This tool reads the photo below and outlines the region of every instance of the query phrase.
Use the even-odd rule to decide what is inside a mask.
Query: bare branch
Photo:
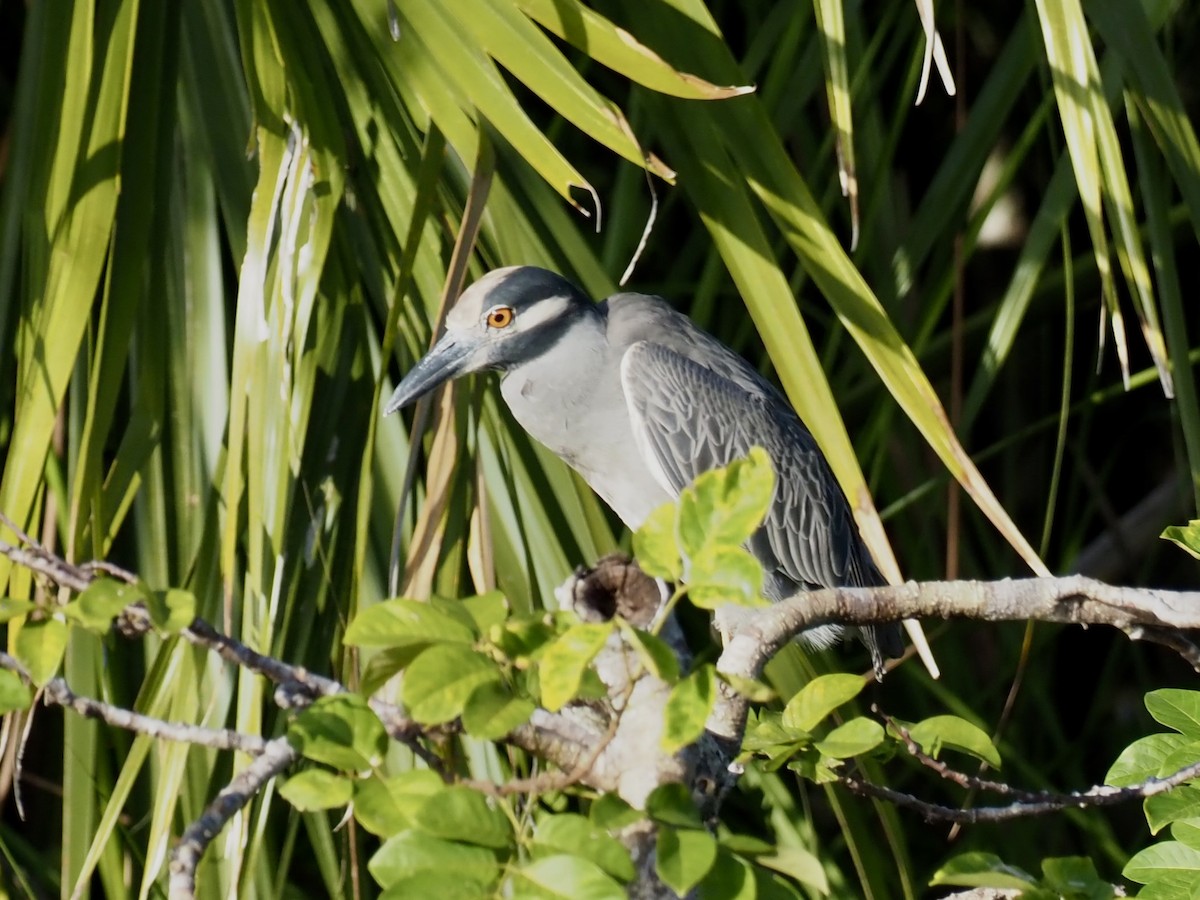
[[[222,790],[199,818],[187,827],[171,855],[170,865],[169,896],[174,900],[190,900],[194,895],[196,870],[205,850],[229,820],[240,810],[274,777],[292,766],[299,758],[299,753],[288,742],[286,736],[272,740],[265,745],[261,754],[244,769]]]

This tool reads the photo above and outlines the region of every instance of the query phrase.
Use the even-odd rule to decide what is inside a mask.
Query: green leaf
[[[361,612],[347,628],[344,643],[355,646],[396,647],[418,644],[434,644],[446,642],[462,644],[472,644],[478,635],[461,621],[425,602],[403,598],[398,598],[379,603]]]
[[[510,659],[517,660],[529,658],[543,649],[556,635],[554,628],[542,618],[509,620],[501,627],[494,627],[488,636],[499,650]]]
[[[808,851],[798,846],[780,846],[772,852],[755,857],[755,862],[759,865],[767,867],[788,876],[803,884],[811,885],[822,895],[828,895],[830,891],[825,868],[817,857]]]
[[[690,791],[685,785],[675,782],[670,782],[654,789],[646,800],[646,813],[658,823],[686,828],[702,828],[703,824],[696,807]]]
[[[190,591],[174,588],[163,591],[148,592],[145,597],[146,606],[152,623],[159,632],[168,635],[177,633],[191,625],[196,615],[196,596]]]
[[[1043,859],[1042,866],[1045,886],[1061,897],[1078,898],[1089,900],[1103,900],[1114,896],[1112,885],[1100,877],[1092,860],[1086,857],[1062,857]]]
[[[943,748],[950,748],[964,752],[986,762],[996,769],[1001,769],[1001,760],[998,752],[988,735],[977,726],[957,716],[943,715],[925,719],[908,729],[910,737],[931,757],[938,758]]]
[[[965,887],[987,887],[999,889],[1027,889],[1036,885],[1036,879],[1017,867],[1006,864],[996,855],[983,852],[971,852],[957,856],[938,869],[930,880],[931,886],[946,885]]]
[[[534,836],[532,848],[544,855],[562,853],[589,859],[610,875],[623,881],[631,881],[636,873],[628,850],[607,832],[585,817],[575,814],[565,813],[545,817],[538,823]]]
[[[428,798],[447,788],[440,776],[428,769],[415,769],[385,778],[376,775],[354,782],[354,815],[367,830],[381,837],[390,837],[403,830],[415,827],[415,815]]]
[[[556,855],[538,859],[527,865],[513,871],[514,896],[525,898],[531,897],[567,900],[625,900],[626,893],[623,887],[589,859],[569,855]]]
[[[1185,883],[1195,885],[1200,877],[1200,851],[1178,841],[1162,841],[1146,848],[1135,854],[1126,865],[1122,872],[1124,877],[1140,884],[1148,884],[1163,878],[1182,875],[1187,879]]]
[[[494,663],[463,644],[448,643],[434,645],[421,653],[406,670],[402,693],[404,703],[415,720],[423,724],[438,724],[452,720],[460,715],[471,694],[482,684],[500,680],[500,674]]]
[[[607,793],[601,795],[592,803],[588,813],[589,820],[599,827],[608,831],[616,831],[641,819],[643,814],[615,793]]]
[[[359,689],[364,696],[372,696],[396,674],[409,666],[415,658],[428,648],[428,644],[416,644],[407,646],[386,649],[375,652],[370,658],[362,674]]]
[[[407,878],[429,872],[452,874],[460,883],[464,881],[476,886],[487,886],[499,875],[499,867],[494,853],[488,849],[443,839],[412,830],[406,830],[388,839],[370,859],[368,869],[381,886],[388,888]]]
[[[97,634],[105,634],[111,626],[113,620],[129,605],[147,599],[147,592],[137,585],[109,578],[97,578],[91,582],[79,596],[67,604],[64,610],[67,616]]]
[[[510,822],[503,812],[481,793],[465,786],[452,786],[427,799],[415,813],[414,819],[420,829],[437,837],[503,850],[510,845],[513,837]]]
[[[621,629],[623,635],[636,652],[641,663],[651,675],[667,683],[675,683],[680,677],[679,661],[674,650],[664,640],[649,632],[641,630],[622,622]]]
[[[572,626],[555,641],[546,648],[540,660],[539,673],[542,705],[550,712],[558,711],[578,694],[584,674],[592,660],[605,644],[614,627],[612,622],[600,623],[583,623]]]
[[[387,736],[385,728],[361,695],[347,693],[320,698],[305,710],[288,726],[288,741],[306,757],[344,771],[359,772],[375,768],[381,764],[387,749]]]
[[[6,669],[0,669],[0,715],[17,710],[29,708],[32,702],[32,691],[16,673]]]
[[[501,591],[491,591],[477,596],[465,598],[458,602],[469,615],[474,624],[478,634],[487,634],[490,629],[496,626],[501,625],[507,620],[510,610],[509,602]]]
[[[691,559],[685,576],[689,600],[698,607],[712,611],[728,602],[744,606],[764,607],[770,604],[761,597],[763,577],[762,566],[750,552],[739,546],[711,545],[703,548]]]
[[[835,673],[816,677],[805,686],[786,704],[782,717],[782,726],[792,732],[811,733],[820,722],[837,708],[855,698],[867,684],[862,677],[846,673]]]
[[[664,726],[660,745],[665,752],[674,753],[698,739],[702,735],[716,698],[716,681],[715,666],[705,663],[673,687],[664,708]]]
[[[57,616],[50,616],[41,620],[28,620],[21,627],[15,640],[15,655],[25,666],[34,684],[40,688],[57,675],[66,650],[68,631],[65,621]]]
[[[749,863],[737,856],[726,851],[721,851],[707,876],[701,884],[701,896],[706,900],[758,900],[757,882],[753,869]]]
[[[535,709],[535,705],[527,698],[514,696],[510,690],[498,681],[489,681],[480,685],[471,694],[462,710],[462,724],[468,734],[486,740],[499,740],[519,726],[527,722]]]
[[[1168,526],[1159,536],[1176,544],[1194,557],[1200,559],[1200,520],[1190,520],[1186,526]]]
[[[755,703],[768,703],[776,699],[778,695],[773,688],[761,681],[723,672],[718,670],[717,675],[719,679],[727,684],[737,692],[747,699]]]
[[[682,492],[679,500],[678,525],[679,542],[683,555],[694,563],[704,550],[739,547],[749,539],[762,523],[770,504],[774,488],[774,472],[769,457],[761,447],[752,447],[746,459],[736,460],[726,467],[711,470],[700,475],[693,484]]]
[[[863,717],[856,717],[833,729],[824,739],[817,741],[814,745],[817,750],[824,755],[835,759],[845,759],[868,752],[883,742],[885,735],[883,727],[876,721]]]
[[[670,581],[679,581],[683,573],[683,566],[676,538],[677,503],[668,502],[657,507],[634,533],[632,543],[633,554],[643,572],[650,576]]]
[[[1172,838],[1194,849],[1200,850],[1200,817],[1189,819],[1180,819],[1172,822],[1170,828]]]
[[[657,839],[655,863],[655,870],[661,880],[682,897],[706,876],[711,869],[717,857],[717,843],[714,837],[705,830],[679,830],[666,826],[660,826]]]
[[[439,900],[492,900],[494,894],[490,887],[468,879],[461,878],[455,870],[428,869],[397,880],[379,896],[379,900],[411,900],[415,898],[435,897]]]
[[[37,608],[36,604],[30,601],[20,600],[5,596],[0,598],[0,624],[6,623],[12,619],[26,614]]]
[[[1144,700],[1147,709],[1156,721],[1194,740],[1200,740],[1200,692],[1173,688],[1163,688],[1146,693]]]
[[[354,786],[351,779],[322,769],[310,769],[288,779],[279,788],[280,795],[299,811],[308,812],[344,807],[349,803],[354,793]]]
[[[1200,786],[1185,785],[1173,789],[1168,792],[1147,797],[1144,802],[1144,810],[1151,833],[1156,834],[1165,826],[1176,820],[1200,817]]]
[[[1110,768],[1105,778],[1105,784],[1122,787],[1135,785],[1162,774],[1164,761],[1177,751],[1191,743],[1188,738],[1180,734],[1158,734],[1138,739],[1124,749]]]

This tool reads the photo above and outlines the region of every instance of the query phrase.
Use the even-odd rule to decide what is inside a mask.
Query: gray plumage
[[[776,473],[776,489],[766,521],[747,546],[764,567],[764,594],[773,601],[819,587],[875,585],[883,582],[856,530],[848,504],[815,440],[782,395],[736,354],[657,297],[622,292],[596,305],[561,276],[535,267],[514,267],[490,272],[465,291],[448,316],[446,334],[400,383],[386,408],[391,413],[455,376],[487,369],[502,371],[501,391],[516,420],[536,439],[573,466],[631,529],[636,529],[654,508],[678,494],[702,472],[744,457],[755,444],[766,449]],[[896,625],[862,630],[878,672],[883,654],[898,656],[901,646]],[[836,638],[839,629],[828,627],[804,634],[805,641],[822,647]]]

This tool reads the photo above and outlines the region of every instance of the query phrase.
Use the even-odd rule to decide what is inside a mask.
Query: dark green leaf
[[[347,693],[320,698],[301,713],[290,725],[288,731],[289,741],[306,757],[345,771],[358,772],[374,768],[381,764],[387,749],[387,734],[379,719],[360,695]]]
[[[703,825],[689,789],[683,784],[672,782],[656,787],[647,798],[646,811],[649,816],[658,822],[668,825],[686,828],[701,828]]]
[[[12,619],[26,614],[37,608],[36,604],[30,601],[20,600],[5,596],[0,598],[0,624],[6,623]]]
[[[361,677],[360,690],[365,696],[372,696],[395,675],[407,667],[421,653],[431,645],[425,644],[415,644],[402,647],[390,648],[377,651],[369,659]]]
[[[678,830],[662,824],[658,831],[655,862],[655,870],[661,880],[678,894],[684,895],[707,875],[716,860],[717,846],[715,838],[705,830],[699,829]]]
[[[529,720],[535,708],[534,704],[526,698],[514,696],[511,691],[498,681],[488,681],[476,688],[469,697],[462,712],[463,727],[470,735],[486,740],[498,740]]]
[[[495,894],[489,886],[461,877],[455,869],[425,869],[415,874],[398,879],[379,896],[379,900],[413,900],[413,898],[437,898],[437,900],[492,900]]]
[[[807,850],[797,846],[780,846],[773,852],[756,857],[755,862],[759,865],[772,869],[816,889],[818,893],[824,896],[829,894],[829,885],[824,866],[818,858]]]
[[[539,673],[542,705],[551,712],[558,711],[578,694],[585,670],[606,642],[614,627],[612,622],[600,623],[583,623],[572,626],[554,642],[546,648],[540,660]]]
[[[452,786],[426,800],[415,813],[414,819],[420,829],[437,837],[499,849],[509,846],[512,840],[512,832],[509,820],[493,802],[477,791],[463,786]]]
[[[862,677],[846,673],[835,673],[815,678],[802,688],[786,705],[781,722],[784,728],[794,732],[811,733],[816,726],[838,707],[856,697],[867,684]]]
[[[670,645],[655,635],[623,623],[621,627],[622,633],[636,652],[642,664],[651,675],[668,683],[673,683],[678,680],[680,673],[678,658]]]
[[[354,787],[351,780],[343,776],[320,769],[310,769],[288,779],[279,788],[280,795],[299,811],[307,812],[344,807],[349,803],[354,792]]]
[[[597,827],[610,831],[615,831],[641,819],[643,815],[639,810],[635,809],[618,795],[614,793],[605,793],[598,797],[591,805],[589,812],[589,818]]]
[[[757,885],[752,867],[744,860],[726,851],[720,851],[708,875],[699,886],[701,900],[757,900]]]
[[[540,651],[556,637],[554,628],[541,618],[510,620],[501,627],[494,627],[489,634],[490,640],[509,658],[515,660],[530,657]]]
[[[445,643],[435,645],[423,651],[408,667],[405,674],[402,692],[404,703],[415,720],[424,724],[438,724],[452,720],[460,715],[471,694],[482,684],[500,680],[500,674],[494,663],[464,644]]]
[[[714,665],[704,664],[674,686],[671,691],[664,709],[664,725],[661,742],[664,751],[674,753],[698,739],[702,733],[716,698],[716,678]]]
[[[1092,860],[1085,857],[1061,857],[1043,859],[1042,868],[1045,885],[1061,897],[1095,900],[1105,900],[1114,896],[1112,885],[1100,877]]]

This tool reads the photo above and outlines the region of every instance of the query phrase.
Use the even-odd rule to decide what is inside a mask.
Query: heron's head
[[[594,304],[576,287],[558,274],[532,266],[514,266],[491,271],[465,290],[446,316],[446,331],[432,349],[405,375],[386,405],[384,413],[389,414],[409,405],[446,382],[463,375],[486,370],[504,371],[536,358],[560,340],[572,323],[594,311]]]

